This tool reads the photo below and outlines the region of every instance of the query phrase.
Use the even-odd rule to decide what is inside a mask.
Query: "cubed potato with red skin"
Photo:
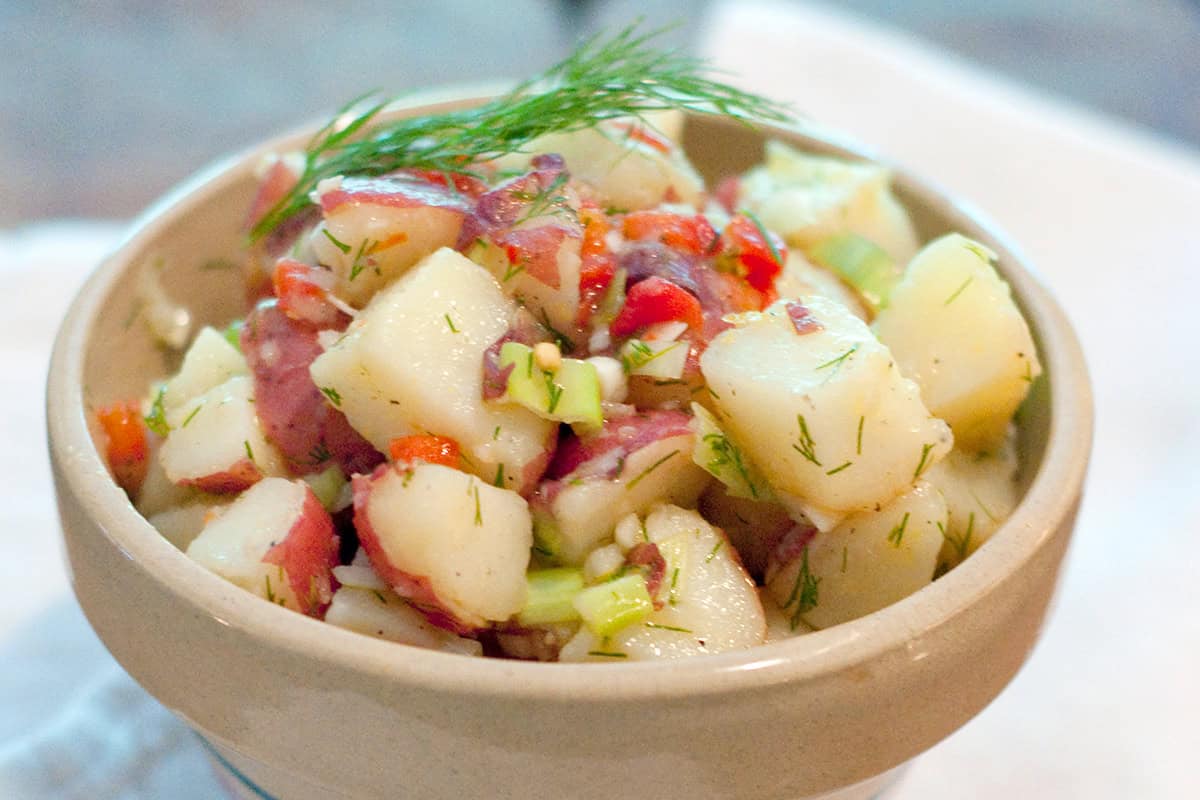
[[[292,319],[272,301],[256,307],[247,318],[241,333],[242,348],[253,377],[257,415],[268,438],[279,448],[293,474],[306,474],[322,470],[335,461],[347,475],[357,472],[368,472],[384,460],[381,453],[352,428],[339,409],[341,399],[333,390],[326,396],[315,386],[308,367],[323,351],[315,331],[303,322]]]
[[[256,415],[251,380],[239,375],[180,406],[166,415],[171,430],[158,453],[166,476],[174,483],[216,493],[240,492],[267,476],[287,474],[283,457],[264,435]]]
[[[410,465],[383,465],[371,476],[354,477],[355,526],[361,544],[377,574],[398,594],[408,600],[436,625],[463,635],[510,617],[524,606],[526,595],[525,571],[530,557],[532,525],[526,501],[514,492],[492,486],[475,476],[440,465],[416,462]]]
[[[339,538],[328,513],[304,482],[269,477],[253,486],[224,511],[209,522],[187,548],[187,555],[216,574],[272,602],[314,617],[322,618],[337,587],[332,570],[338,563]]]
[[[353,305],[361,307],[378,291],[428,254],[441,247],[455,245],[468,207],[467,199],[453,189],[433,182],[420,175],[398,173],[379,177],[340,177],[321,182],[316,192],[325,219],[311,236],[310,245],[319,262],[331,267],[336,277],[334,294]]]
[[[531,502],[536,522],[539,549],[565,564],[579,564],[597,546],[612,534],[618,520],[630,513],[640,513],[661,501],[692,506],[709,481],[709,475],[692,461],[693,433],[688,427],[689,415],[676,411],[648,411],[622,418],[609,418],[599,432],[562,443],[550,469],[554,480],[543,482]]]

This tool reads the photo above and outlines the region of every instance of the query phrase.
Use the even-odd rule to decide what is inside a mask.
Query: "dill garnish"
[[[906,530],[907,524],[910,518],[910,512],[905,512],[901,522],[892,528],[887,537],[887,541],[895,547],[899,548],[902,543],[903,536]]]
[[[311,204],[310,194],[324,178],[347,174],[379,175],[403,168],[427,169],[452,174],[470,173],[477,163],[515,152],[544,133],[581,131],[609,118],[642,117],[653,112],[675,109],[744,120],[787,121],[791,116],[784,106],[704,76],[706,66],[702,60],[674,51],[656,49],[651,44],[663,31],[640,32],[636,23],[605,39],[598,36],[585,40],[573,54],[498,98],[480,106],[394,120],[370,127],[388,103],[368,94],[349,103],[310,140],[303,154],[304,165],[296,185],[254,225],[249,238],[256,242]]]
[[[822,579],[812,575],[809,565],[808,556],[808,545],[802,551],[801,563],[791,593],[782,608],[786,609],[796,602],[796,609],[789,620],[791,630],[795,630],[802,620],[802,615],[817,607],[819,596],[819,584]]]
[[[341,407],[341,398],[340,394],[335,388],[330,386],[331,387],[318,387],[320,392],[336,407]]]
[[[943,303],[944,307],[949,305],[963,293],[973,281],[974,277],[973,276],[967,278]]]
[[[162,437],[166,437],[172,429],[166,418],[164,404],[166,385],[162,384],[159,388],[151,407],[150,411],[144,418],[147,427],[156,434]]]
[[[664,463],[679,454],[680,450],[676,449],[661,458],[638,475],[626,485],[626,490],[632,490],[636,484]]]
[[[817,466],[822,466],[815,453],[815,443],[807,427],[806,421],[803,415],[797,415],[797,419],[800,432],[799,443],[792,445],[793,449],[800,453],[805,459]]]
[[[920,459],[914,471],[913,480],[917,480],[929,465],[929,455],[934,446],[934,443],[923,444]]]

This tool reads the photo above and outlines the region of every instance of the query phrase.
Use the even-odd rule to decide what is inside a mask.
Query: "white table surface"
[[[1200,798],[1200,773],[1193,764],[1200,747],[1200,423],[1199,357],[1200,312],[1200,156],[1003,83],[905,39],[805,5],[757,2],[719,5],[700,47],[748,87],[789,100],[814,119],[845,130],[892,159],[935,180],[987,211],[1029,254],[1076,324],[1090,360],[1097,405],[1097,430],[1091,479],[1057,607],[1030,662],[1004,694],[974,721],[921,758],[900,787],[898,798]],[[0,278],[0,433],[9,457],[0,461],[0,575],[8,595],[0,607],[0,752],[61,713],[74,693],[112,667],[71,602],[61,556],[44,442],[43,386],[52,333],[76,286],[118,234],[114,224],[58,222],[0,234]],[[198,758],[172,762],[189,787],[177,797],[206,797],[212,790]],[[150,788],[124,794],[115,785],[108,797],[160,797]]]

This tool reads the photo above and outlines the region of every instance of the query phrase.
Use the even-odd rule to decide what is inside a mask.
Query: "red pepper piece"
[[[288,258],[283,258],[278,261],[272,274],[272,285],[279,307],[291,318],[321,328],[338,326],[342,313],[329,302],[327,292],[316,280],[319,269]]]
[[[632,212],[624,217],[623,232],[627,239],[637,241],[656,240],[679,251],[697,255],[705,255],[711,253],[717,242],[717,234],[704,215],[685,215],[653,210]]]
[[[695,296],[671,282],[653,275],[635,284],[628,290],[625,303],[610,326],[610,334],[615,337],[624,337],[653,324],[663,322],[684,321],[694,333],[703,329],[703,312],[699,301]]]
[[[138,491],[146,475],[148,467],[148,447],[145,423],[135,400],[113,404],[98,411],[97,418],[107,437],[106,457],[117,483],[131,495]]]
[[[738,271],[753,288],[764,293],[772,291],[776,277],[781,273],[788,254],[781,239],[760,225],[753,217],[746,214],[739,214],[732,218],[725,231],[725,255],[736,260]]]
[[[581,245],[580,298],[577,320],[581,327],[586,326],[615,276],[616,268],[616,259],[609,251],[606,239],[610,226],[607,218],[594,204],[585,203],[579,212],[579,218],[584,227]]]
[[[460,462],[460,447],[453,438],[433,435],[411,435],[392,439],[389,444],[390,455],[395,462],[421,461],[432,464],[437,464],[458,469]]]

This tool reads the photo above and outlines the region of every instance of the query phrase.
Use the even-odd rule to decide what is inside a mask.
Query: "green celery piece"
[[[603,423],[599,377],[595,365],[582,360],[565,358],[554,376],[554,381],[563,388],[562,394],[557,404],[553,417],[565,422],[598,429]]]
[[[721,428],[717,420],[708,410],[696,403],[692,403],[691,408],[694,416],[691,426],[695,435],[692,456],[693,461],[723,483],[730,496],[762,501],[774,499],[768,483]]]
[[[524,406],[545,419],[597,428],[602,425],[601,389],[598,374],[594,365],[582,360],[565,358],[554,373],[543,370],[534,362],[533,348],[517,342],[507,342],[502,345],[498,362],[502,369],[512,365],[506,386],[505,399]],[[552,398],[551,386],[555,388],[557,398]]]
[[[538,512],[533,513],[533,553],[542,562],[553,562],[557,557],[561,549],[562,537],[557,525],[553,518]]]
[[[887,252],[870,240],[848,231],[827,237],[809,248],[807,255],[816,263],[834,272],[858,291],[867,302],[873,312],[877,312],[887,304],[892,289],[901,276],[901,271],[896,266]]]
[[[542,372],[533,361],[533,351],[531,347],[517,342],[506,342],[501,347],[499,365],[501,369],[513,365],[506,384],[505,397],[509,400],[524,406],[544,417],[548,413],[549,397]]]
[[[573,603],[580,616],[591,631],[601,637],[608,636],[628,626],[642,621],[653,611],[653,605],[644,578],[640,573],[631,573],[619,578],[584,589],[575,596]]]
[[[224,339],[240,353],[241,352],[240,335],[244,324],[244,320],[233,320],[221,333]]]
[[[579,568],[560,567],[527,572],[527,602],[517,616],[518,623],[524,626],[532,626],[572,621],[580,618],[572,602],[575,596],[583,589],[584,583],[582,572]]]
[[[308,485],[326,510],[330,510],[339,497],[346,480],[341,467],[335,464],[319,473],[305,475],[303,479]]]

